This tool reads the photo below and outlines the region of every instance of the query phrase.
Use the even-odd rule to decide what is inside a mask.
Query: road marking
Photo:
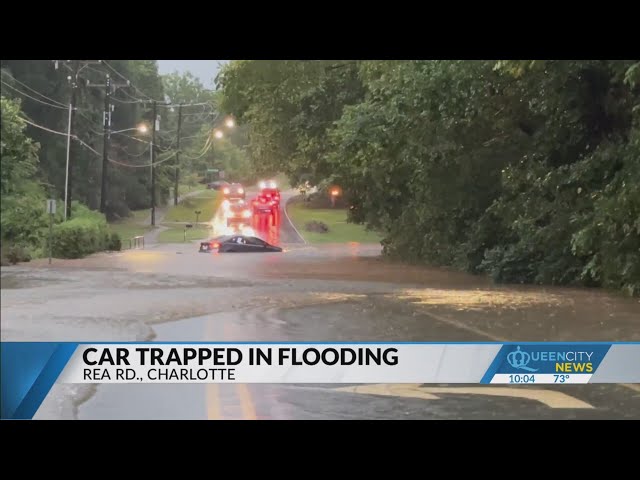
[[[287,212],[287,205],[290,198],[285,201],[283,208],[282,206],[282,208],[289,223],[303,243],[305,244],[309,243],[306,240],[300,233],[291,220]]]
[[[421,389],[419,384],[412,385],[398,384],[379,384],[375,385],[369,385],[342,387],[333,390],[343,392],[376,395],[401,397],[410,398],[418,398],[428,400],[438,400],[438,397]]]
[[[209,420],[218,420],[222,419],[220,414],[219,389],[219,385],[214,383],[206,385],[207,412],[207,416]]]
[[[640,384],[619,384],[621,385],[636,392],[640,392]]]
[[[256,420],[257,416],[255,408],[253,403],[251,394],[246,384],[236,384],[236,391],[240,400],[240,404],[244,420]]]
[[[205,385],[205,392],[207,408],[207,416],[209,420],[219,420],[223,419],[221,415],[220,397],[220,389],[219,384],[211,383]],[[216,334],[219,328],[214,319],[207,319],[205,322],[204,334],[205,340],[212,341],[217,341]]]
[[[475,334],[486,337],[494,341],[501,342],[508,342],[509,340],[505,338],[494,335],[490,333],[477,328],[455,320],[451,319],[426,311],[419,312],[427,315],[438,321]]]
[[[564,393],[551,390],[533,389],[526,389],[503,387],[423,387],[418,384],[375,384],[358,386],[342,387],[332,390],[342,392],[386,396],[392,396],[410,398],[420,398],[428,400],[440,400],[435,394],[454,394],[477,395],[496,396],[527,399],[540,402],[551,408],[574,409],[594,409],[592,405]]]

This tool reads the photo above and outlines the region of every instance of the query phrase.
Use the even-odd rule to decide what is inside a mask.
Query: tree
[[[640,110],[640,61],[545,61],[513,60],[505,61],[232,61],[221,73],[223,105],[249,127],[250,148],[255,164],[268,172],[285,171],[293,181],[306,175],[315,183],[339,183],[352,206],[349,219],[383,231],[385,254],[412,261],[453,266],[475,273],[486,272],[498,281],[607,286],[637,294],[640,290],[640,235],[638,121]]]
[[[0,210],[3,251],[7,244],[27,248],[39,247],[42,239],[42,227],[46,226],[45,213],[45,197],[43,189],[36,179],[39,145],[25,135],[26,123],[20,116],[20,103],[1,96],[0,100],[1,122],[0,180],[0,191],[2,199]]]

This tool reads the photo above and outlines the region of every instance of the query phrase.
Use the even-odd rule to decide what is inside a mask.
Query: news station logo
[[[530,373],[540,372],[545,373],[583,373],[590,374],[594,372],[594,366],[593,357],[595,352],[592,350],[587,350],[567,349],[567,345],[557,349],[541,349],[540,346],[525,347],[524,349],[518,345],[516,349],[507,354],[506,359],[509,366],[516,371],[522,371]]]

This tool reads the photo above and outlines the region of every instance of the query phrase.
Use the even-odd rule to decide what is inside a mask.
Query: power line
[[[35,123],[25,118],[21,117],[25,122],[35,127],[51,133],[58,134],[64,136],[68,136],[68,134],[63,132],[59,132],[42,126]],[[70,137],[77,139],[77,138],[74,134]]]
[[[147,168],[161,164],[167,161],[172,158],[175,153],[174,152],[166,158],[160,161],[154,163],[142,164],[138,164],[134,165],[121,162],[108,158],[109,162],[123,166],[133,168]],[[81,140],[77,139],[81,144],[93,153],[102,158],[102,154],[94,149],[90,146]]]
[[[105,65],[114,72],[114,73],[127,82],[137,91],[144,97],[146,97],[149,101],[153,101],[154,99],[145,94],[144,92],[137,87],[126,77],[119,72],[113,67],[105,60],[102,60],[102,63]]]
[[[2,80],[0,80],[1,83],[22,95],[28,98],[33,100],[50,107],[59,109],[66,110],[69,108],[67,107],[59,106],[54,104],[48,103],[44,101],[37,98],[31,96],[19,90],[11,85],[7,83]]]
[[[131,101],[123,100],[119,99],[114,96],[113,98],[112,96],[112,100],[116,100],[114,101],[125,104],[137,104],[150,103],[147,101],[139,100]]]
[[[64,104],[41,93],[18,80],[12,75],[3,70],[1,72],[9,77],[14,81],[24,87],[48,100],[65,108],[68,108],[68,106]]]

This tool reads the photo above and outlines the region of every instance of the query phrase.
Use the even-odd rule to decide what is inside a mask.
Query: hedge
[[[57,258],[81,258],[90,254],[106,250],[120,250],[121,241],[118,235],[114,233],[110,235],[106,220],[103,214],[90,210],[83,205],[75,204],[72,209],[72,217],[69,221],[58,224],[53,227],[53,256]]]

